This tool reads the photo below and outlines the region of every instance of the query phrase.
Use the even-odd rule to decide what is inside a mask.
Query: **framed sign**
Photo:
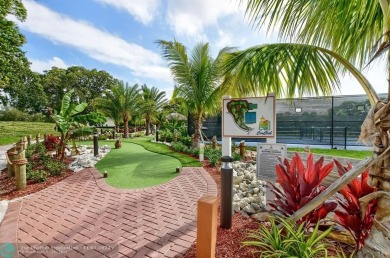
[[[263,180],[267,180],[276,181],[276,171],[275,167],[277,163],[277,159],[279,158],[283,160],[287,157],[287,148],[286,144],[267,144],[259,143],[257,146],[257,178]]]
[[[257,138],[271,138],[275,137],[275,126],[276,122],[275,107],[275,96],[267,96],[269,97],[229,99],[223,99],[223,122],[222,137],[234,137]]]

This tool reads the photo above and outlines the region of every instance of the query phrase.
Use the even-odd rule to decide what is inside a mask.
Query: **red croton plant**
[[[46,139],[44,141],[45,148],[49,151],[56,150],[58,145],[60,141],[59,137],[58,136],[54,136],[51,134],[49,135],[48,135]]]
[[[270,202],[270,206],[278,212],[287,217],[291,215],[320,194],[326,188],[320,185],[322,181],[332,170],[334,165],[331,163],[324,165],[324,159],[322,156],[318,161],[314,162],[312,153],[308,154],[306,169],[300,156],[296,153],[290,162],[286,159],[283,161],[279,160],[279,164],[276,165],[277,182],[283,190],[271,183],[275,197],[274,201]],[[335,209],[337,205],[337,202],[333,200],[329,200],[302,218],[298,223],[302,223],[305,222],[307,227],[313,226],[320,220],[326,217],[327,214]]]
[[[376,190],[367,184],[368,174],[368,169],[361,176],[360,178],[354,178],[349,184],[339,191],[339,192],[335,197],[339,205],[335,212],[335,221],[340,225],[350,232],[356,243],[356,249],[359,250],[364,244],[365,239],[368,237],[372,225],[374,221],[374,217],[377,207],[377,203],[376,199],[369,202],[365,210],[364,215],[360,205],[359,204],[359,199],[366,195],[375,191]],[[338,170],[339,175],[341,176],[348,172],[352,168],[351,164],[347,163],[347,167],[342,166],[337,160],[334,160]]]

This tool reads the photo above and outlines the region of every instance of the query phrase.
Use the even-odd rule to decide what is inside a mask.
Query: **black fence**
[[[347,148],[347,146],[364,146],[358,141],[361,126],[370,108],[370,104],[366,95],[352,95],[349,96],[314,97],[297,99],[280,99],[276,100],[276,128],[277,142],[280,143],[310,145],[328,145],[332,148]],[[221,139],[221,133],[222,117],[219,115],[215,117],[207,118],[203,125],[204,129],[203,132],[209,138],[216,135],[219,140]],[[191,135],[194,129],[190,116],[189,123],[189,131]],[[255,139],[244,139],[250,142],[261,142],[265,139]],[[386,94],[379,94],[382,99],[388,98]]]

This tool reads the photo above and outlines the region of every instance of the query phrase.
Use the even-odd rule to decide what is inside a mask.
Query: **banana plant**
[[[62,100],[61,108],[59,111],[55,111],[52,117],[56,124],[57,130],[61,133],[61,137],[58,149],[57,156],[63,161],[65,154],[65,150],[67,142],[71,139],[73,134],[77,133],[78,130],[85,130],[86,124],[79,121],[86,120],[81,118],[85,116],[80,114],[86,109],[88,104],[84,102],[79,104],[71,102],[71,97],[75,90],[71,90],[65,94]]]

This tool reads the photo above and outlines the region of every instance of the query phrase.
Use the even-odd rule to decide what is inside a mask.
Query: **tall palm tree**
[[[300,0],[247,0],[246,5],[246,13],[255,27],[259,28],[266,25],[270,31],[278,27],[280,39],[286,43],[260,45],[236,52],[228,57],[225,68],[229,73],[236,75],[239,90],[256,94],[264,94],[270,92],[287,96],[310,94],[329,94],[340,86],[338,73],[348,71],[356,78],[365,91],[373,107],[364,124],[361,136],[362,140],[372,140],[374,144],[374,158],[383,153],[390,145],[388,135],[390,115],[389,111],[390,105],[381,102],[375,91],[365,77],[361,74],[360,69],[378,57],[384,55],[387,62],[387,78],[390,79],[390,4],[388,0],[322,0],[318,1]],[[376,187],[378,191],[369,197],[378,199],[378,210],[376,214],[370,237],[366,240],[366,245],[360,253],[371,253],[376,257],[390,257],[390,154],[386,154],[385,158],[378,160],[376,165],[371,168],[369,184]]]
[[[142,101],[142,110],[145,116],[146,128],[146,135],[150,135],[150,127],[152,118],[160,111],[165,103],[167,103],[167,99],[165,98],[166,94],[164,90],[160,92],[156,87],[148,88],[147,85],[142,85],[141,87],[142,93],[141,91]]]
[[[126,84],[122,81],[118,81],[113,85],[111,86],[109,90],[105,92],[105,97],[95,99],[94,104],[96,108],[104,114],[114,119],[114,121],[118,121],[118,117],[121,117],[124,125],[124,138],[128,138],[128,123],[132,116],[137,110],[139,108],[140,98],[139,89],[137,84],[130,86],[127,82]]]
[[[224,54],[230,50],[226,48],[221,50],[214,60],[210,55],[209,43],[200,43],[196,45],[192,51],[190,57],[187,53],[187,48],[179,42],[175,41],[168,41],[158,40],[157,42],[163,51],[163,57],[168,63],[168,65],[174,78],[175,87],[173,97],[181,98],[184,100],[188,110],[194,116],[195,136],[203,141],[203,137],[201,132],[202,128],[203,120],[207,116],[216,114],[220,108],[221,99],[222,95],[225,91],[225,86],[221,84],[222,78],[221,67]]]

